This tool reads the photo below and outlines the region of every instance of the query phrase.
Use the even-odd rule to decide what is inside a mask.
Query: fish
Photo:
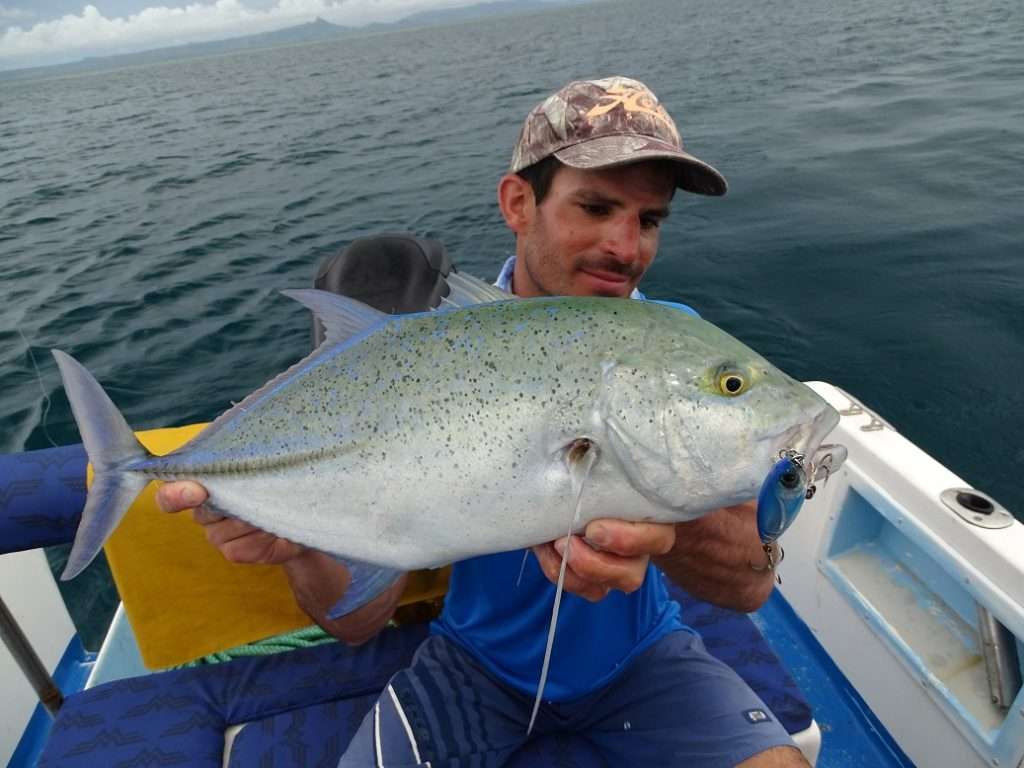
[[[521,549],[581,531],[597,517],[675,524],[754,497],[785,450],[813,456],[840,416],[813,391],[713,324],[657,302],[593,297],[516,298],[465,274],[451,273],[452,292],[436,311],[390,316],[350,298],[309,289],[284,292],[313,310],[326,327],[326,340],[315,351],[226,411],[188,443],[163,457],[148,453],[96,379],[67,353],[52,350],[95,475],[63,578],[73,578],[92,560],[138,494],[153,480],[194,480],[208,489],[208,508],[341,559],[354,569],[352,586],[331,615],[343,615],[370,600],[404,571],[435,567],[482,554]],[[588,456],[585,484],[580,488],[578,466],[582,455]]]

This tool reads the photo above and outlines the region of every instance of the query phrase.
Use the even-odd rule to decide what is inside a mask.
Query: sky
[[[416,11],[472,4],[473,0],[190,0],[91,0],[0,0],[0,70],[63,63],[90,56],[119,54],[192,42],[214,40],[269,31],[312,21],[318,16],[338,24],[356,26],[375,21],[391,21]]]

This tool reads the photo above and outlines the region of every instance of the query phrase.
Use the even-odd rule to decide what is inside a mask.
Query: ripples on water
[[[0,278],[6,300],[0,305],[0,451],[48,446],[41,419],[44,400],[19,330],[32,342],[52,404],[47,429],[59,443],[78,439],[48,348],[59,345],[89,366],[137,428],[209,419],[302,354],[309,320],[276,290],[308,284],[317,263],[360,235],[405,229],[443,239],[462,267],[489,276],[513,245],[496,210],[494,189],[526,111],[544,95],[571,78],[623,72],[648,81],[675,115],[689,148],[724,171],[732,186],[725,199],[678,198],[657,261],[644,285],[650,294],[684,299],[797,377],[829,380],[858,395],[929,452],[1018,513],[1024,513],[1024,451],[1016,434],[1024,411],[1022,215],[1024,208],[1024,21],[1018,0],[984,0],[968,5],[928,0],[745,4],[690,0],[652,0],[556,10],[543,14],[50,80],[0,84]]]

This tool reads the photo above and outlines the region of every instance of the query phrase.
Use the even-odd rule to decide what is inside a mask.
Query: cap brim
[[[724,176],[710,165],[668,143],[649,137],[632,134],[603,136],[571,145],[553,153],[557,159],[570,167],[587,170],[613,167],[648,160],[668,160],[678,165],[677,186],[692,193],[715,196],[720,196],[726,193],[728,186]]]

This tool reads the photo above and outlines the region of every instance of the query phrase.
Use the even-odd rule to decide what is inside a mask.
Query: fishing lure
[[[796,518],[805,500],[812,497],[816,489],[813,483],[809,483],[805,456],[794,451],[783,451],[764,481],[758,496],[757,513],[758,534],[763,544],[769,545],[776,541],[788,528]]]
[[[758,497],[757,508],[757,523],[758,533],[768,562],[766,568],[773,570],[785,555],[776,542],[795,520],[805,501],[812,498],[817,491],[816,480],[827,482],[828,477],[846,459],[846,448],[840,445],[822,445],[809,461],[805,455],[793,450],[783,450],[762,484]]]

